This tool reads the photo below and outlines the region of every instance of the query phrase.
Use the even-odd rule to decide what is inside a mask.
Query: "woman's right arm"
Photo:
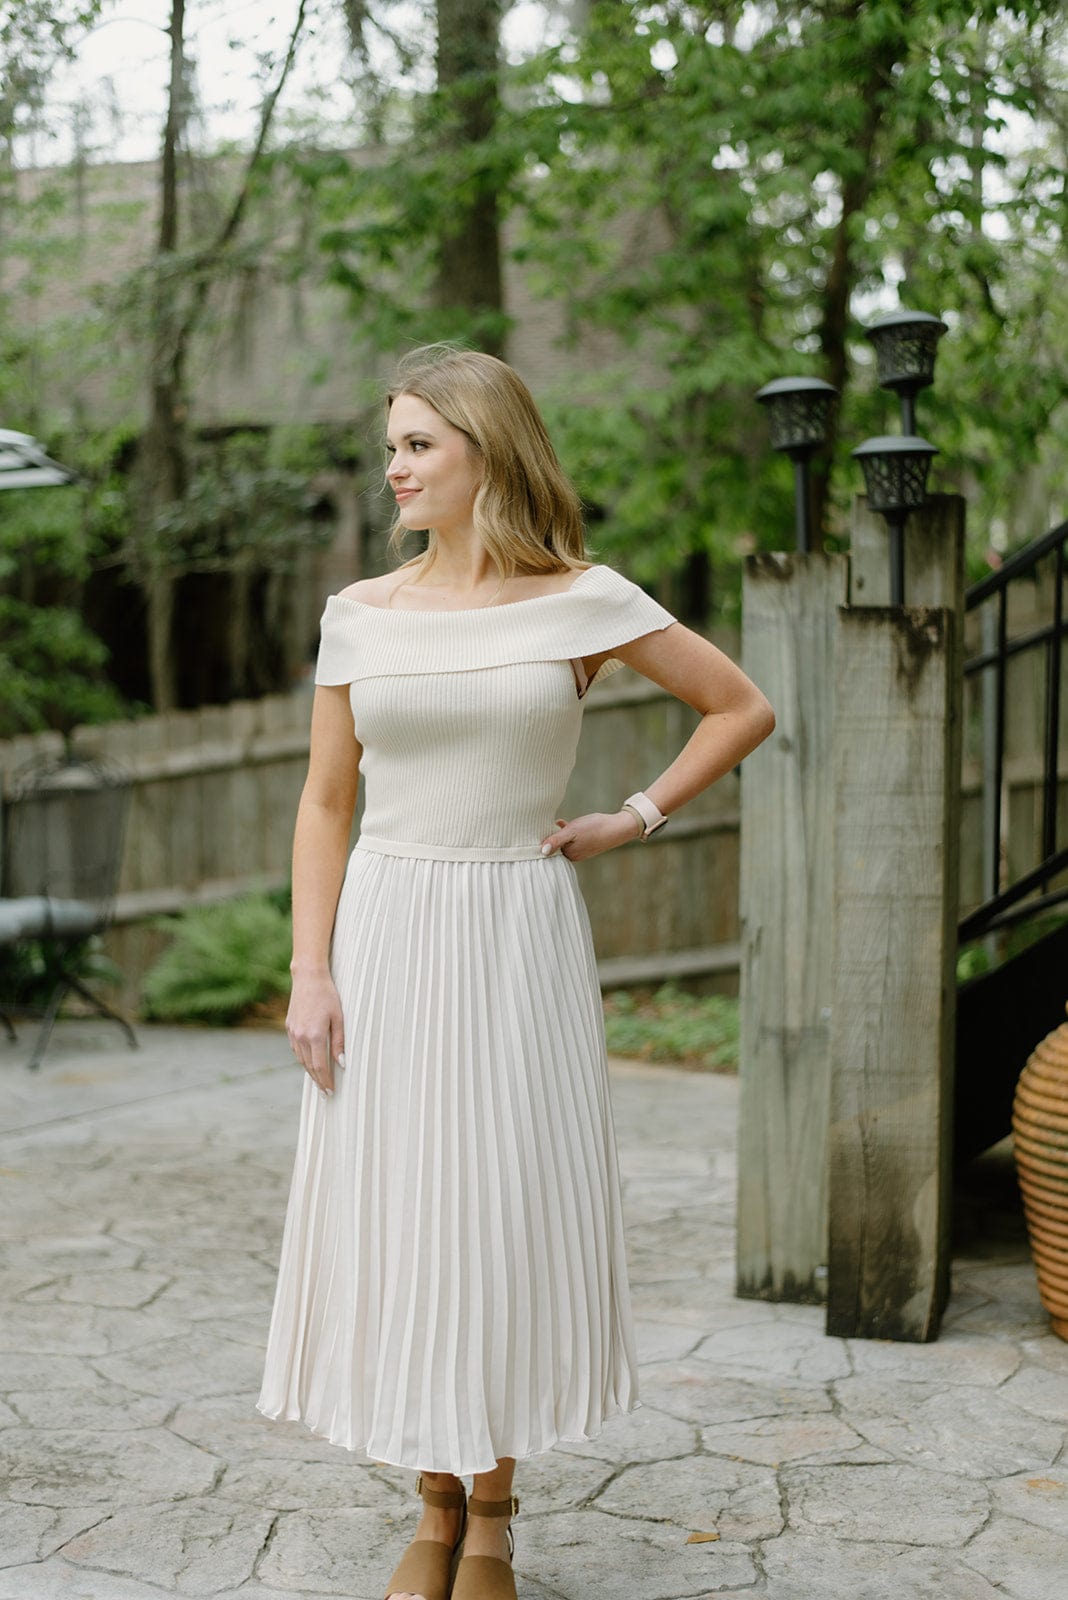
[[[341,1004],[329,968],[330,944],[338,900],[344,877],[357,790],[362,750],[355,737],[348,685],[316,688],[313,706],[309,768],[297,814],[293,852],[293,921],[292,994],[285,1024],[293,1051],[322,1093],[333,1093],[335,1060],[345,1049]]]

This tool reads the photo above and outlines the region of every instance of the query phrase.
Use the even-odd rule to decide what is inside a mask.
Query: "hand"
[[[294,974],[292,993],[286,1019],[286,1032],[295,1055],[324,1096],[332,1095],[334,1087],[334,1060],[344,1067],[344,1028],[341,1004],[336,988],[328,972],[302,975]]]
[[[558,832],[542,842],[543,854],[561,853],[571,861],[588,859],[637,838],[640,830],[639,822],[630,811],[622,810],[612,814],[597,813],[587,814],[569,822],[557,818]]]

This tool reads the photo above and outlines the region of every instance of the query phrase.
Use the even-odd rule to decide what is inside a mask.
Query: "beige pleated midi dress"
[[[617,1162],[598,982],[589,919],[572,863],[559,853],[543,857],[573,767],[584,707],[579,660],[672,624],[672,615],[615,570],[598,564],[582,571],[566,592],[463,611],[388,610],[338,596],[326,602],[316,683],[348,686],[366,786],[361,830],[348,863],[333,931],[331,966],[344,1011],[347,1063],[327,1100],[306,1077],[258,1410],[275,1419],[301,1419],[315,1434],[378,1462],[462,1475],[598,1434],[606,1419],[639,1405]],[[597,679],[622,665],[610,657]]]

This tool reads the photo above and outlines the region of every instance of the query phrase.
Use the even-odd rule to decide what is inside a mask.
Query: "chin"
[[[420,517],[413,507],[407,506],[396,506],[395,513],[398,521],[409,531],[423,531],[428,525],[425,520]]]

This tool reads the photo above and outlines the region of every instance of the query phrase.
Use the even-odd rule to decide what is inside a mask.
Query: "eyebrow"
[[[433,440],[435,437],[430,430],[416,429],[408,432],[402,435],[402,442],[409,442],[416,438],[427,438]],[[387,437],[386,443],[390,445],[393,441]]]

